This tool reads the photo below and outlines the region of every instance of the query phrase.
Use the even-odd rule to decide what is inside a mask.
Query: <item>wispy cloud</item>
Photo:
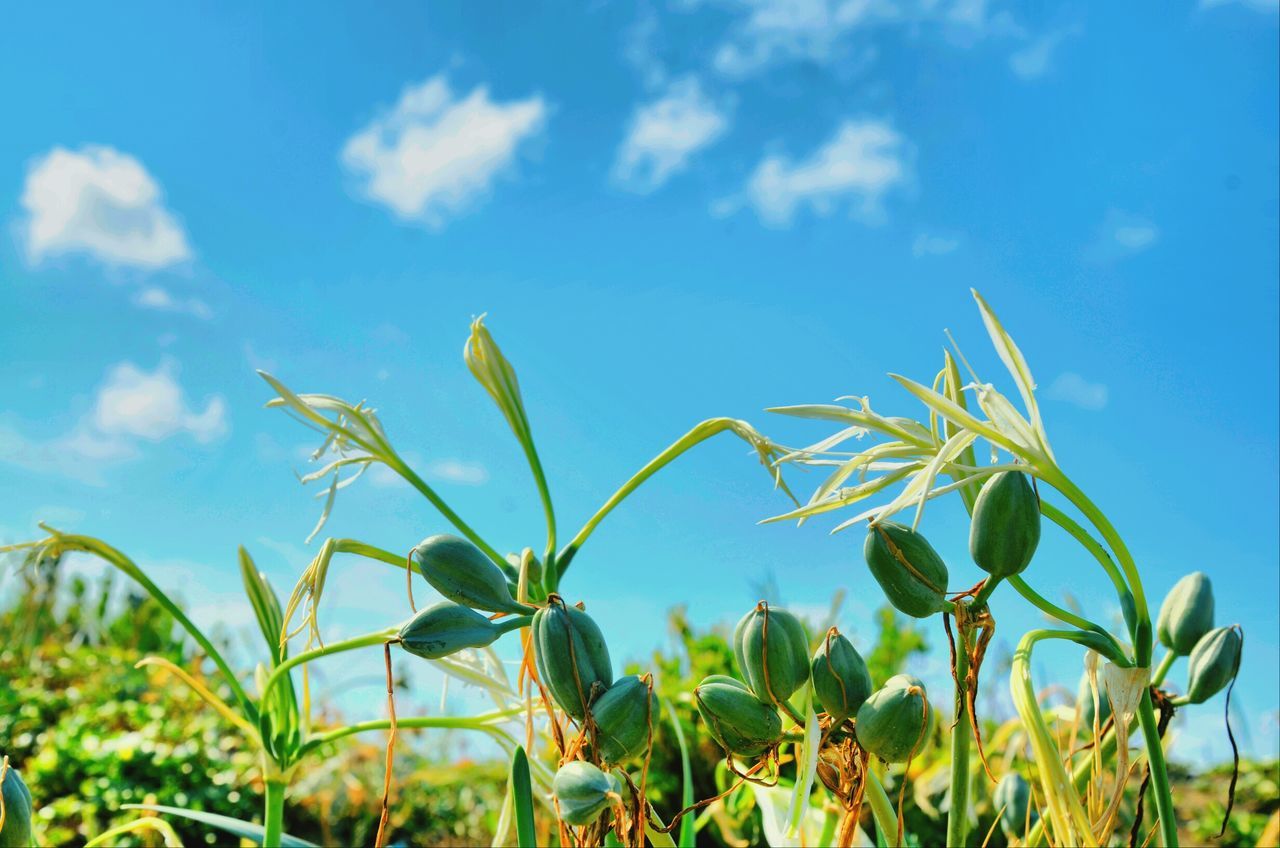
[[[914,257],[919,258],[930,255],[944,255],[954,252],[961,245],[961,239],[957,236],[944,235],[928,233],[919,233],[912,244],[912,252]]]
[[[95,394],[92,407],[68,433],[48,439],[31,438],[11,415],[8,421],[0,419],[0,462],[39,472],[61,475],[96,485],[103,484],[102,472],[108,467],[140,457],[140,442],[156,442],[184,434],[201,443],[209,443],[226,433],[229,428],[226,401],[218,394],[207,399],[202,409],[191,407],[178,380],[178,365],[173,359],[166,359],[153,371],[146,371],[126,361],[112,367]]]
[[[489,472],[483,464],[455,458],[445,458],[426,462],[415,452],[406,452],[403,457],[408,464],[417,470],[429,481],[450,483],[468,486],[477,486],[485,484],[489,479]],[[366,475],[372,485],[381,488],[394,488],[408,485],[397,473],[381,464],[374,464]]]
[[[1078,26],[1046,33],[1033,39],[1026,45],[1012,54],[1009,60],[1010,67],[1017,76],[1025,80],[1031,80],[1041,77],[1051,69],[1056,49],[1067,39],[1080,33]]]
[[[475,207],[491,190],[497,176],[513,167],[519,147],[542,131],[548,109],[541,96],[503,102],[492,99],[486,86],[477,87],[464,97],[456,97],[442,74],[421,84],[407,87],[394,107],[349,138],[340,158],[356,179],[359,193],[389,208],[401,220],[419,222],[432,229],[439,229],[449,220]]]
[[[192,256],[186,233],[174,213],[165,206],[163,194],[157,182],[137,159],[109,147],[91,145],[74,152],[58,146],[31,163],[20,202],[25,216],[20,227],[28,260],[34,263],[65,254],[81,254],[108,265],[150,269],[166,267],[186,260]]]
[[[1108,387],[1102,383],[1091,382],[1075,372],[1064,372],[1057,377],[1049,387],[1047,393],[1048,398],[1073,404],[1087,410],[1096,411],[1104,408],[1108,401]]]
[[[662,186],[673,176],[687,168],[691,157],[723,136],[729,125],[726,111],[718,106],[705,94],[697,78],[688,77],[671,84],[657,99],[639,106],[632,116],[626,137],[619,149],[613,170],[614,180],[624,188],[641,193],[650,192]]]
[[[1086,247],[1085,256],[1090,262],[1109,263],[1135,255],[1152,247],[1159,239],[1160,231],[1157,225],[1143,216],[1113,208],[1108,210],[1092,242]]]
[[[878,119],[846,120],[830,139],[804,159],[795,160],[783,155],[768,156],[758,164],[749,180],[743,198],[729,198],[713,206],[713,213],[722,214],[732,212],[744,202],[752,206],[764,224],[779,227],[789,226],[800,208],[807,207],[822,217],[843,208],[864,219],[872,219],[880,215],[884,194],[906,182],[909,144],[887,121]]]
[[[173,296],[168,290],[158,286],[148,286],[138,291],[134,298],[134,303],[142,308],[189,315],[204,320],[209,320],[213,316],[212,309],[204,301],[197,298],[181,298]]]

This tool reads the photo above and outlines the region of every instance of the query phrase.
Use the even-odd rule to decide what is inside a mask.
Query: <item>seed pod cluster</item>
[[[603,635],[593,620],[583,611],[567,605],[559,595],[551,594],[546,605],[534,614],[532,625],[536,667],[541,681],[557,705],[575,719],[582,722],[593,699],[608,689],[613,681],[612,663]]]
[[[615,682],[589,706],[596,727],[597,751],[601,761],[609,765],[620,764],[644,752],[648,746],[658,709],[657,697],[652,690],[651,682],[635,675],[627,675]]]
[[[785,610],[770,608],[767,602],[761,601],[754,609],[742,618],[735,629],[733,641],[735,657],[739,671],[750,689],[763,703],[774,704],[786,700],[807,681],[810,673],[808,642],[803,626],[795,616]]]
[[[1024,472],[1006,471],[991,475],[983,485],[975,501],[970,528],[970,552],[975,564],[994,577],[1003,579],[1021,573],[1031,561],[1040,540],[1041,520],[1039,499]]]
[[[32,798],[29,790],[17,770],[11,766],[0,766],[3,771],[3,779],[0,783],[0,796],[3,800],[4,816],[3,826],[0,830],[0,848],[27,848],[35,844],[32,828]],[[0,763],[6,759],[0,754]]]
[[[864,546],[864,557],[871,572],[892,605],[901,612],[916,618],[926,618],[944,609],[946,604],[945,593],[948,580],[948,571],[946,565],[924,536],[908,527],[891,521],[883,521],[870,526]]]
[[[448,534],[440,534],[427,537],[414,548],[412,556],[425,580],[444,597],[464,606],[478,610],[516,614],[524,614],[529,610],[513,598],[509,587],[507,575],[477,547],[467,540]]]
[[[1040,816],[1031,805],[1030,786],[1020,773],[1012,771],[1002,776],[993,794],[993,804],[997,813],[1001,815],[1000,822],[1001,828],[1008,839],[1022,838],[1037,822]]]
[[[1157,620],[1156,631],[1159,642],[1179,656],[1189,655],[1203,636],[1213,629],[1215,611],[1212,587],[1208,577],[1203,572],[1195,572],[1181,578],[1170,591],[1162,603]]]
[[[1204,703],[1226,687],[1238,672],[1242,653],[1242,638],[1238,627],[1219,627],[1205,634],[1196,644],[1189,657],[1187,698],[1192,704]]]
[[[822,709],[829,714],[836,725],[857,714],[858,710],[872,692],[872,682],[865,662],[849,640],[832,627],[817,649],[811,661],[811,674],[815,696]]]
[[[423,609],[401,628],[398,634],[399,643],[408,652],[427,659],[438,659],[468,648],[479,648],[489,646],[504,632],[485,616],[467,607],[449,600],[445,600]]]
[[[554,776],[552,786],[561,817],[566,823],[575,826],[591,825],[612,804],[620,798],[622,791],[621,783],[617,777],[586,761],[574,760],[561,767]]]
[[[779,741],[782,735],[781,721],[776,708],[762,702],[744,683],[725,675],[713,675],[704,679],[693,691],[699,713],[714,738],[730,753],[745,757],[757,757],[764,753]]]
[[[911,675],[901,674],[891,678],[862,704],[856,715],[856,730],[857,740],[863,749],[889,762],[903,762],[920,753],[925,743],[931,721],[932,713],[923,683]]]

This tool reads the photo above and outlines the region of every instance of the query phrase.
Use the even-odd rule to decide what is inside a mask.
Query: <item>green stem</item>
[[[396,566],[403,569],[408,565],[409,561],[405,555],[394,553],[354,539],[336,539],[334,543],[334,552],[357,555]],[[416,572],[420,572],[417,564],[413,563],[410,567]]]
[[[877,828],[883,836],[885,844],[896,844],[898,824],[896,812],[892,802],[887,795],[879,778],[874,771],[869,768],[866,773],[866,784],[865,797],[870,806]],[[906,779],[905,774],[902,779]]]
[[[287,785],[286,781],[275,779],[269,779],[265,781],[264,818],[263,825],[264,829],[263,842],[264,848],[275,848],[280,845],[283,832],[283,812],[284,798]]]
[[[972,732],[966,705],[966,679],[969,662],[968,652],[969,634],[967,628],[960,627],[958,633],[955,654],[955,716],[951,731],[950,802],[947,823],[946,845],[956,848],[966,845],[968,801],[970,782],[970,745]]]
[[[1171,650],[1167,650],[1164,656],[1152,675],[1151,686],[1158,686],[1162,683],[1177,659],[1177,655]]]
[[[1178,844],[1177,824],[1162,742],[1159,733],[1149,687],[1143,693],[1138,709],[1138,717],[1142,728],[1151,778],[1150,785],[1155,798],[1164,848],[1177,848]]]
[[[1150,662],[1152,642],[1152,631],[1149,611],[1141,579],[1134,560],[1123,540],[1109,520],[1093,502],[1057,467],[1053,466],[1041,477],[1065,496],[1092,523],[1115,554],[1133,594],[1135,611],[1137,618],[1134,635],[1135,658],[1139,666],[1147,666]]]
[[[399,718],[396,723],[398,729],[458,729],[487,731],[492,724],[506,720],[521,713],[524,708],[514,708],[471,717],[411,717]],[[301,747],[297,755],[299,759],[324,745],[355,734],[390,729],[390,719],[376,719],[335,728],[311,737]]]
[[[495,550],[458,515],[448,505],[427,483],[400,459],[398,455],[392,454],[383,460],[390,467],[398,473],[424,496],[464,536],[479,548],[493,561],[500,566],[509,565],[504,557]]]
[[[356,649],[382,644],[396,637],[399,627],[392,627],[300,653],[287,659],[274,668],[264,684],[260,696],[261,702],[266,703],[269,694],[273,688],[292,668],[323,657]]]
[[[1133,665],[1124,655],[1123,647],[1110,633],[1099,625],[1054,604],[1040,595],[1025,582],[1019,574],[1007,578],[1009,583],[1028,601],[1051,616],[1095,635],[1106,643],[1107,647],[1099,652],[1118,664],[1127,667]]]
[[[1091,553],[1107,573],[1121,601],[1132,593],[1112,558],[1103,545],[1099,542],[1083,527],[1068,515],[1048,502],[1041,500],[1040,505],[1042,514],[1061,527]]]

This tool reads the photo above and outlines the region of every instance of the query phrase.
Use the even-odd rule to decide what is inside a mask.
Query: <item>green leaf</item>
[[[168,806],[147,804],[124,804],[121,808],[147,810],[188,819],[195,821],[262,845],[264,837],[264,828],[257,824],[217,814]],[[317,848],[314,843],[286,834],[281,834],[280,848]]]
[[[1040,442],[1047,448],[1047,441],[1034,392],[1036,387],[1028,365],[1020,350],[983,298],[975,289],[971,289],[994,347],[1017,385],[1029,415],[1031,425],[1040,438]]]
[[[682,785],[681,801],[682,809],[688,809],[695,803],[694,796],[695,792],[689,750],[680,720],[672,702],[664,700],[664,705],[669,719],[673,727],[681,757]],[[694,848],[696,841],[696,818],[690,814],[682,817],[678,835],[678,848]]]
[[[514,802],[514,809],[517,843],[518,848],[536,848],[536,834],[533,807],[533,797],[528,760],[523,746],[517,746],[512,758],[509,779],[510,788]]]
[[[944,396],[906,377],[890,373],[891,378],[895,380],[929,407],[936,411],[949,421],[965,429],[970,430],[1000,446],[1012,450],[1013,446],[1005,435],[987,423],[980,420],[966,410]]]

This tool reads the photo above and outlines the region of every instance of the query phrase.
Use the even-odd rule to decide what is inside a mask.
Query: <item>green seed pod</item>
[[[560,708],[580,722],[584,719],[593,696],[608,689],[613,680],[612,664],[602,634],[592,619],[583,611],[566,605],[559,595],[552,594],[548,599],[548,605],[535,613],[532,624],[536,665],[540,680]]]
[[[775,708],[760,701],[747,686],[734,678],[723,675],[712,675],[705,679],[693,690],[698,710],[713,736],[723,747],[733,754],[745,757],[758,757],[779,741],[782,735],[781,720]]]
[[[410,653],[428,659],[438,659],[468,648],[480,648],[492,644],[504,631],[486,617],[465,606],[446,600],[420,610],[398,633],[401,646]]]
[[[1006,578],[1022,572],[1030,563],[1040,539],[1041,519],[1039,498],[1024,472],[1009,471],[994,474],[983,485],[975,501],[971,522],[969,545],[972,558],[980,568],[997,578]]]
[[[554,775],[552,789],[558,804],[560,814],[565,823],[574,826],[588,825],[596,821],[603,812],[618,801],[622,793],[622,787],[618,778],[585,761],[574,760],[561,767]]]
[[[866,664],[849,640],[832,627],[814,655],[811,664],[813,687],[818,701],[836,725],[853,716],[872,692],[872,683]]]
[[[1095,707],[1093,693],[1087,675],[1082,675],[1078,689],[1076,707],[1079,718],[1079,728],[1087,734],[1093,734]],[[1097,722],[1099,728],[1104,728],[1112,713],[1110,702],[1104,690],[1102,681],[1098,680],[1097,685],[1098,689]]]
[[[510,592],[505,573],[478,548],[467,540],[447,534],[441,534],[427,537],[413,549],[412,556],[425,580],[444,597],[465,606],[484,611],[523,614],[529,611],[527,607],[515,601]]]
[[[0,831],[0,848],[28,848],[35,845],[32,827],[32,799],[29,791],[17,770],[10,766],[4,768],[3,780],[0,784],[0,798],[3,802],[4,824]],[[0,763],[6,759],[0,755]]]
[[[902,762],[923,750],[931,720],[931,710],[923,684],[916,678],[903,673],[890,678],[882,688],[871,695],[858,710],[856,720],[856,738],[863,749],[889,762]]]
[[[864,556],[868,566],[890,603],[903,613],[918,618],[926,618],[944,609],[948,572],[945,563],[923,536],[907,527],[891,521],[883,521],[870,526],[864,547]]]
[[[734,632],[734,653],[739,670],[749,687],[761,701],[770,704],[785,701],[809,679],[808,640],[801,623],[793,614],[781,609],[773,609],[763,600],[755,608],[740,620]]]
[[[1188,669],[1188,688],[1187,697],[1190,702],[1196,704],[1204,703],[1224,688],[1237,675],[1242,653],[1242,639],[1238,626],[1216,628],[1203,636],[1196,644],[1190,655]]]
[[[1020,838],[1038,822],[1038,814],[1031,806],[1030,787],[1027,781],[1018,772],[1010,772],[1001,777],[993,794],[993,804],[997,813],[1001,813],[1001,828],[1008,839]]]
[[[1203,572],[1195,572],[1181,578],[1166,596],[1161,606],[1157,621],[1157,636],[1160,642],[1179,656],[1188,655],[1203,636],[1213,628],[1214,616],[1214,600],[1210,579]]]
[[[608,765],[619,764],[645,751],[649,741],[652,727],[657,721],[657,698],[648,682],[636,675],[627,675],[616,682],[590,706],[590,710],[597,729],[598,752],[601,760]]]

